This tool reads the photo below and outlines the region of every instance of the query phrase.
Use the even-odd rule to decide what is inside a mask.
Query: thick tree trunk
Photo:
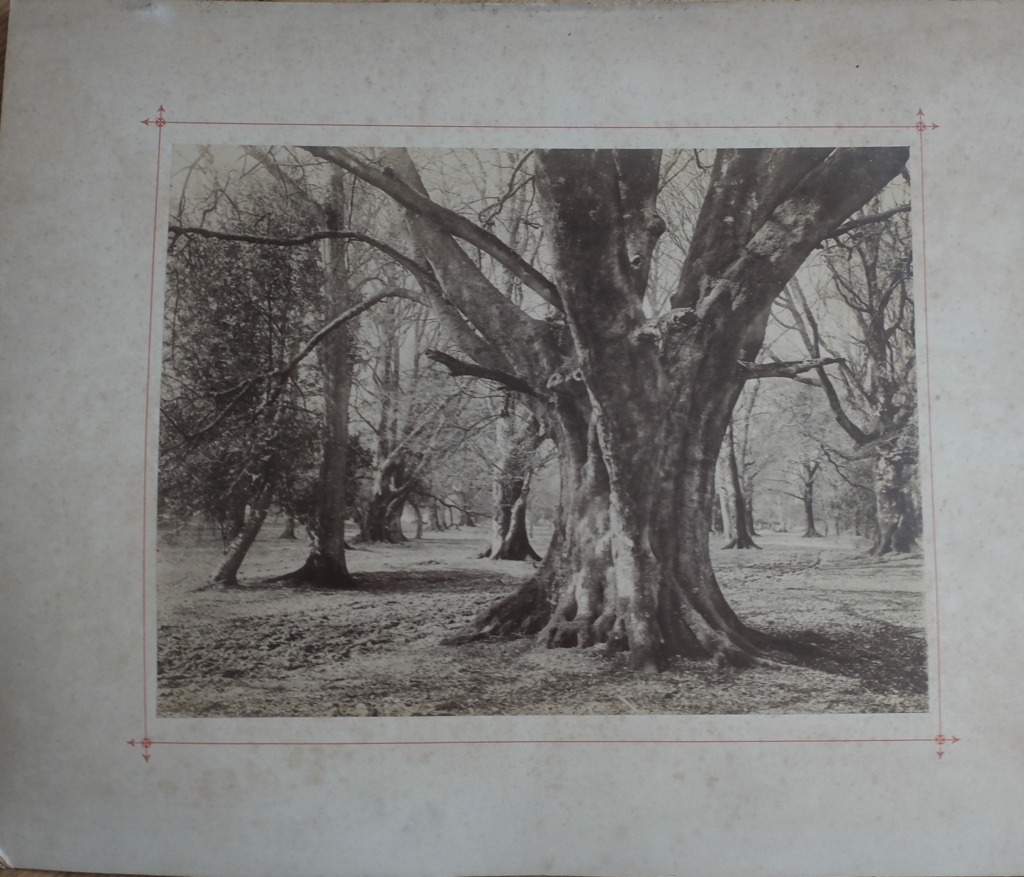
[[[643,304],[651,256],[664,224],[656,212],[660,155],[652,151],[538,151],[535,178],[570,345],[559,330],[506,313],[508,302],[487,283],[456,243],[410,206],[412,230],[446,294],[493,346],[480,360],[505,360],[536,387],[544,387],[560,451],[562,486],[560,517],[550,549],[534,579],[487,610],[455,642],[492,634],[534,634],[542,644],[586,647],[596,643],[629,650],[628,667],[653,672],[675,655],[702,655],[733,664],[765,663],[770,640],[745,628],[726,603],[712,569],[708,536],[712,521],[715,463],[743,380],[738,362],[753,362],[761,346],[770,305],[815,246],[894,176],[906,161],[906,150],[728,150],[719,153],[671,311],[657,320],[646,320]],[[406,153],[388,154],[396,175],[424,193]],[[408,206],[418,203],[382,176],[339,157]]]
[[[249,550],[256,539],[265,520],[273,493],[273,484],[266,484],[251,505],[240,530],[228,547],[222,561],[210,579],[212,584],[227,586],[236,586],[238,572]]]
[[[370,500],[360,537],[361,541],[395,544],[407,541],[401,526],[401,518],[406,500],[404,494],[388,491],[375,494]]]
[[[416,486],[415,480],[410,477],[407,470],[408,462],[404,452],[398,451],[385,460],[375,478],[374,489],[362,523],[360,539],[366,542],[378,542],[395,544],[407,541],[401,526],[401,518],[405,507]]]
[[[713,572],[708,539],[712,517],[715,454],[706,451],[714,441],[713,429],[700,427],[706,416],[698,416],[683,441],[684,453],[673,452],[677,444],[667,435],[661,444],[664,457],[677,457],[677,499],[670,489],[660,496],[662,508],[671,508],[671,514],[653,514],[641,529],[616,509],[615,485],[609,478],[600,442],[593,435],[583,458],[563,452],[563,499],[555,539],[536,577],[523,588],[481,613],[472,629],[453,639],[456,643],[489,635],[535,635],[544,646],[586,647],[602,643],[612,650],[629,649],[629,667],[642,670],[658,670],[674,655],[714,657],[720,663],[746,664],[766,661],[766,639],[746,629],[728,607]],[[634,540],[642,549],[623,556],[623,546]],[[724,405],[708,398],[701,407],[720,408]],[[627,469],[628,460],[618,460],[619,471]],[[569,447],[584,444],[578,435]]]
[[[872,554],[881,555],[889,553],[908,553],[912,551],[917,534],[916,519],[904,462],[898,454],[882,450],[876,459],[874,467],[874,486],[876,501],[877,538],[871,550]]]

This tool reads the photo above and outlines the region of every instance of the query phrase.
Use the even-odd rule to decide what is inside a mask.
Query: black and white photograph
[[[576,149],[176,145],[172,149],[160,374],[157,570],[157,716],[190,717],[924,713],[929,710],[927,610],[916,355],[910,153],[907,147]]]

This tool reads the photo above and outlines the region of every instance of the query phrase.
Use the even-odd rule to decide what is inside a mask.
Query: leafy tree
[[[235,585],[238,568],[264,520],[275,492],[314,458],[318,416],[307,404],[311,375],[301,370],[257,384],[247,380],[253,375],[272,374],[288,360],[292,341],[317,290],[309,278],[316,270],[316,254],[301,250],[287,252],[220,241],[190,240],[171,252],[169,262],[161,411],[162,418],[160,484],[161,509],[182,519],[197,513],[219,525],[230,544],[213,580]]]

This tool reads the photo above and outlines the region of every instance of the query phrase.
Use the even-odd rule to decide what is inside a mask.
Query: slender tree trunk
[[[263,488],[253,502],[239,532],[229,546],[222,561],[211,578],[211,583],[226,586],[238,586],[237,574],[249,550],[256,539],[265,520],[273,493],[273,483],[268,483]]]
[[[431,529],[437,532],[441,532],[448,528],[442,520],[442,516],[439,512],[438,502],[435,500],[431,502],[429,512]]]
[[[410,501],[409,504],[413,510],[415,517],[415,540],[423,540],[424,519],[419,504]]]
[[[324,340],[320,347],[324,397],[323,451],[316,516],[313,528],[313,544],[310,554],[302,567],[284,578],[299,580],[321,587],[336,589],[353,587],[355,583],[347,568],[345,530],[347,513],[346,476],[349,406],[352,382],[352,371],[349,357],[352,345],[352,327],[344,324]],[[351,307],[344,240],[328,240],[326,246],[326,270],[325,289],[329,319]],[[345,206],[344,175],[337,171],[332,177],[330,206],[325,212],[328,226],[340,228]]]
[[[724,466],[719,462],[716,480],[717,494],[717,509],[722,525],[721,532],[726,540],[726,547],[735,544],[736,530],[734,519],[735,502],[731,494],[732,490],[731,479],[727,477]]]
[[[723,547],[727,549],[742,549],[759,548],[752,539],[748,507],[743,492],[735,450],[735,446],[731,424],[728,432],[727,455],[728,471],[732,489],[732,496],[734,504],[733,517],[735,524],[735,534],[733,539]]]
[[[238,497],[236,502],[233,503],[229,516],[222,527],[222,537],[226,543],[230,543],[234,541],[243,529],[247,518],[247,503],[244,498]]]
[[[457,526],[471,528],[476,527],[476,521],[471,511],[469,510],[466,496],[463,491],[456,492],[456,499],[458,503],[458,509],[459,517]]]
[[[822,536],[817,530],[815,525],[813,499],[814,501],[813,486],[813,481],[809,481],[804,483],[803,496],[803,501],[805,517],[805,531],[802,537],[809,538],[816,538]]]
[[[754,537],[759,535],[755,528],[753,507],[753,497],[754,493],[752,487],[749,483],[744,491],[745,504],[747,523],[747,529],[750,536]]]

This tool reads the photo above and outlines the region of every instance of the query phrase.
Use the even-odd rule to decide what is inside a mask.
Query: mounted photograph
[[[929,711],[929,691],[909,151],[908,147],[585,149],[502,149],[176,144],[172,146],[161,352],[157,545],[157,716],[202,717],[920,713]]]

